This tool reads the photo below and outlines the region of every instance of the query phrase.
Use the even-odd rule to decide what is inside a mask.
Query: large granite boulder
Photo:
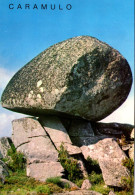
[[[2,106],[6,108],[14,111],[37,116],[41,114],[52,114],[64,116],[74,116],[96,121],[104,118],[110,114],[122,104],[126,99],[130,90],[132,82],[132,77],[130,68],[125,58],[117,51],[108,45],[90,36],[80,36],[78,37],[72,38],[52,46],[41,53],[27,64],[20,70],[16,73],[7,86],[3,93],[1,100]]]

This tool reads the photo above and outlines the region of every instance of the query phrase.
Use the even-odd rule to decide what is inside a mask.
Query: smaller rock
[[[130,149],[129,150],[129,155],[130,159],[133,159],[134,161],[134,144],[132,144]]]
[[[111,190],[108,195],[117,195]]]
[[[82,184],[81,189],[86,190],[90,189],[92,186],[92,185],[88,179],[85,179]]]
[[[78,147],[67,143],[63,143],[64,148],[66,149],[69,155],[73,155],[80,154],[81,153],[81,149]],[[55,143],[56,148],[59,150],[60,148],[60,143]]]
[[[47,178],[54,177],[59,177],[63,176],[64,169],[63,168],[59,162],[49,162],[45,163],[37,163],[29,164],[27,167],[27,171],[26,169],[27,175],[28,176],[35,178],[35,179],[40,181],[45,182]]]
[[[85,159],[87,160],[88,157],[92,158],[92,160],[97,160],[101,169],[104,181],[107,186],[112,186],[121,187],[121,177],[128,177],[129,175],[129,173],[126,167],[122,166],[122,160],[126,158],[126,155],[119,146],[117,142],[113,139],[108,138],[95,143],[97,144],[93,144],[86,146],[82,146],[81,149]]]
[[[68,155],[80,154],[81,152],[80,148],[76,146],[73,146],[69,136],[59,117],[49,116],[45,116],[47,117],[40,117],[39,120],[42,125],[47,133],[50,137],[51,140],[55,146],[59,151],[61,144],[64,144],[64,146],[68,152],[70,154]]]
[[[5,158],[7,157],[7,153],[8,151],[11,147],[10,143],[12,142],[10,138],[6,137],[2,137],[1,139],[0,137],[0,159]]]
[[[127,151],[131,148],[131,144],[125,144],[127,145],[123,145],[121,146],[123,151]]]
[[[132,139],[134,139],[134,133],[135,129],[133,127],[130,137]]]
[[[103,195],[101,193],[93,191],[87,190],[77,190],[75,191],[66,192],[60,193],[54,193],[54,195]]]
[[[7,168],[6,164],[2,161],[0,159],[0,178],[2,183],[6,182],[5,181],[5,177],[8,176],[9,176],[8,168]]]
[[[96,122],[98,123],[92,122],[92,126],[95,132],[96,130],[97,134],[114,135],[112,136],[119,137],[119,138],[123,135],[127,136],[125,137],[130,137],[131,132],[134,126],[129,124],[113,123],[106,123]]]
[[[40,124],[36,118],[32,117],[31,118],[29,117],[24,117],[26,118],[17,119],[12,121],[13,132],[12,135],[12,140],[16,148],[22,145],[23,144],[28,143],[32,137],[47,136],[47,135],[45,131]]]
[[[66,179],[61,178],[60,180],[61,182],[62,187],[63,187],[67,184],[68,184],[70,188],[75,187],[76,189],[80,189],[79,188],[77,185],[70,181]]]

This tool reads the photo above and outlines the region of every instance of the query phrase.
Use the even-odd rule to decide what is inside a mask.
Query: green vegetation
[[[59,160],[64,169],[68,179],[71,181],[75,182],[77,180],[82,179],[82,173],[79,167],[78,162],[76,159],[69,157],[67,150],[64,148],[63,143],[60,147],[60,150],[58,151],[59,153]]]
[[[4,161],[13,172],[15,171],[18,171],[24,169],[26,164],[26,159],[24,155],[20,152],[17,152],[13,144],[11,144],[11,149],[9,149],[7,155],[10,157],[6,159],[4,159]]]
[[[98,174],[93,171],[92,171],[88,178],[89,180],[93,185],[105,183],[104,182],[102,175],[103,174]]]
[[[91,189],[91,190],[101,193],[103,195],[108,195],[111,190],[108,186],[107,188],[104,183],[98,183],[100,184],[93,185]]]
[[[66,191],[76,190],[76,187],[69,188],[71,187],[68,183],[64,185],[62,182],[60,177],[57,177],[49,178],[44,182],[36,181],[35,179],[27,177],[25,168],[26,160],[23,154],[19,152],[17,152],[13,144],[11,148],[8,152],[9,158],[4,160],[10,169],[9,168],[9,172],[10,176],[5,179],[5,183],[0,183],[0,195],[30,195],[31,193],[39,195],[49,195],[55,193],[53,192],[58,193]],[[131,177],[126,177],[121,178],[122,183],[124,187],[120,190],[121,189],[115,189],[105,186],[100,168],[98,162],[88,157],[86,164],[86,166],[88,173],[89,173],[88,178],[92,185],[92,187],[90,190],[96,191],[104,195],[108,195],[111,190],[115,192],[116,195],[133,195],[133,187],[134,163],[132,159],[127,158],[122,161],[122,165],[129,169],[130,173],[131,173]],[[78,162],[76,159],[70,157],[67,151],[62,144],[59,151],[59,160],[64,168],[68,179],[74,182],[75,182],[78,187],[82,187],[81,186],[85,178],[83,177],[79,167]]]
[[[128,195],[133,194],[134,182],[134,161],[131,159],[125,158],[124,160],[123,158],[122,165],[124,166],[129,170],[131,175],[128,177],[122,177],[121,180],[123,186],[123,190],[129,193],[130,194]]]
[[[101,174],[101,170],[99,166],[98,161],[94,160],[93,160],[88,156],[86,163],[86,166],[88,173],[94,172],[93,171],[98,174]]]

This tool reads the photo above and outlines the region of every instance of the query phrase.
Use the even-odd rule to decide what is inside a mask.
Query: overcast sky
[[[13,75],[15,73],[24,65],[38,54],[50,46],[56,43],[75,36],[84,35],[89,35],[97,38],[102,41],[107,43],[117,50],[126,58],[130,65],[133,74],[134,62],[134,1],[120,0],[43,0],[13,0],[9,2],[9,0],[4,0],[0,2],[0,74],[0,95],[8,82]],[[134,109],[133,87],[126,102],[111,115],[103,121],[110,122],[133,123],[134,119],[134,114],[133,107]],[[0,107],[0,136],[11,136],[11,122],[13,119],[23,117],[22,115],[9,111]],[[41,4],[47,4],[48,8],[47,10],[40,10]],[[66,4],[71,4],[73,9],[69,10],[66,9]],[[55,4],[56,8],[55,10],[50,10],[50,4]],[[14,9],[10,10],[9,7],[9,3],[13,3]],[[29,3],[30,9],[25,9],[25,3]],[[36,2],[38,9],[33,10],[33,6]],[[16,9],[20,2],[22,9]],[[58,10],[59,4],[63,10]]]

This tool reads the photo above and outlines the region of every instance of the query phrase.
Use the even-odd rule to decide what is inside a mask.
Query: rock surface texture
[[[54,195],[102,195],[102,194],[94,191],[86,190],[76,190],[78,191],[73,191],[61,193],[54,193]]]
[[[7,157],[7,153],[8,151],[11,147],[10,143],[11,145],[11,139],[7,137],[3,137],[1,138],[0,139],[0,159],[5,158]]]
[[[97,143],[92,145],[84,146],[81,147],[83,155],[84,155],[85,159],[86,159],[89,157],[93,159],[93,160],[97,160],[102,171],[102,174],[106,185],[111,186],[122,187],[121,181],[121,177],[126,176],[124,177],[128,177],[129,176],[129,172],[126,167],[122,166],[122,160],[126,158],[126,156],[124,152],[121,149],[115,140],[111,138],[107,138],[103,140],[101,140]]]
[[[0,179],[3,184],[5,181],[5,177],[9,176],[9,174],[7,166],[1,159],[0,162]]]
[[[14,144],[17,149],[17,151],[24,153],[27,159],[27,175],[41,181],[45,181],[47,178],[52,177],[62,176],[64,171],[63,167],[61,165],[58,161],[58,153],[56,149],[47,134],[38,121],[34,118],[22,118],[24,119],[19,119],[15,120],[12,122],[13,126],[13,132],[12,139]]]
[[[65,116],[74,116],[79,117],[93,121],[101,120],[110,114],[122,104],[128,96],[132,82],[132,77],[130,68],[126,60],[120,53],[108,45],[90,36],[81,36],[72,38],[52,46],[41,53],[27,64],[20,70],[15,75],[11,80],[4,91],[1,99],[3,107],[14,111],[37,116],[41,114],[49,114]]]

